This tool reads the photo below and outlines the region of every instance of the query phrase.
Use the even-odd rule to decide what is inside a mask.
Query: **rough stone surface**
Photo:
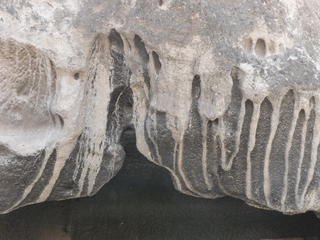
[[[31,203],[93,195],[120,170],[125,154],[122,145],[123,133],[134,130],[139,151],[152,161],[169,170],[177,190],[196,197],[215,198],[227,195],[242,199],[255,206],[273,209],[287,213],[298,213],[310,210],[320,211],[320,163],[318,153],[320,138],[320,81],[318,72],[320,68],[320,0],[204,1],[155,0],[151,1],[131,0],[87,1],[83,0],[27,1],[5,1],[0,3],[0,157],[0,212],[4,213]]]

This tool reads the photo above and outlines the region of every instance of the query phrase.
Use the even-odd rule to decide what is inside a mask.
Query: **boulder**
[[[125,155],[122,144],[124,134],[135,134],[138,150],[151,161],[167,169],[177,190],[196,197],[215,198],[227,195],[241,199],[252,205],[291,214],[309,211],[320,211],[320,165],[318,151],[320,140],[320,78],[318,73],[320,68],[320,4],[318,0],[293,1],[289,0],[235,1],[122,0],[64,1],[55,0],[50,2],[38,1],[27,2],[3,1],[0,5],[0,173],[0,213],[6,213],[22,206],[48,200],[59,200],[93,195],[118,172],[122,165]]]

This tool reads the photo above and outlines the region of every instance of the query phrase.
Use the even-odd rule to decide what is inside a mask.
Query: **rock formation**
[[[177,190],[196,197],[215,198],[227,195],[242,199],[254,206],[273,209],[287,213],[298,213],[310,210],[320,211],[320,165],[318,151],[320,140],[320,81],[318,72],[320,68],[320,4],[318,0],[206,1],[155,0],[151,1],[131,0],[87,1],[83,0],[36,1],[3,1],[0,5],[0,92],[0,212],[4,213],[31,203],[93,195],[119,171],[125,155],[121,142],[124,134],[134,130],[139,151],[151,161],[169,170]]]

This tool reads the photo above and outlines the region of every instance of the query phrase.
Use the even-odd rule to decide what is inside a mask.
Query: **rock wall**
[[[4,213],[31,203],[93,195],[118,172],[122,165],[125,153],[121,144],[124,133],[135,131],[138,150],[150,160],[169,170],[176,190],[196,197],[215,198],[227,195],[242,199],[252,205],[273,209],[287,213],[298,213],[310,210],[319,211],[319,185],[320,171],[318,152],[320,141],[320,96],[319,92],[320,20],[320,2],[316,0],[306,1],[276,0],[260,1],[193,1],[163,0],[159,1],[125,0],[93,1],[58,0],[49,2],[38,1],[26,2],[1,1],[0,8],[1,93],[0,100],[0,212]]]

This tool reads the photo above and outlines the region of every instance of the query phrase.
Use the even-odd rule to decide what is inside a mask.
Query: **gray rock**
[[[249,1],[187,1],[167,0],[151,1],[133,0],[87,1],[46,1],[23,2],[2,1],[0,5],[0,80],[0,173],[0,212],[4,213],[31,203],[93,195],[120,170],[125,154],[121,144],[123,133],[135,130],[138,150],[150,160],[169,170],[177,190],[196,197],[215,198],[227,195],[242,199],[255,206],[273,209],[287,213],[298,213],[311,210],[320,211],[319,193],[320,169],[318,153],[320,134],[319,58],[320,54],[320,4],[319,0],[291,1],[287,0]]]

